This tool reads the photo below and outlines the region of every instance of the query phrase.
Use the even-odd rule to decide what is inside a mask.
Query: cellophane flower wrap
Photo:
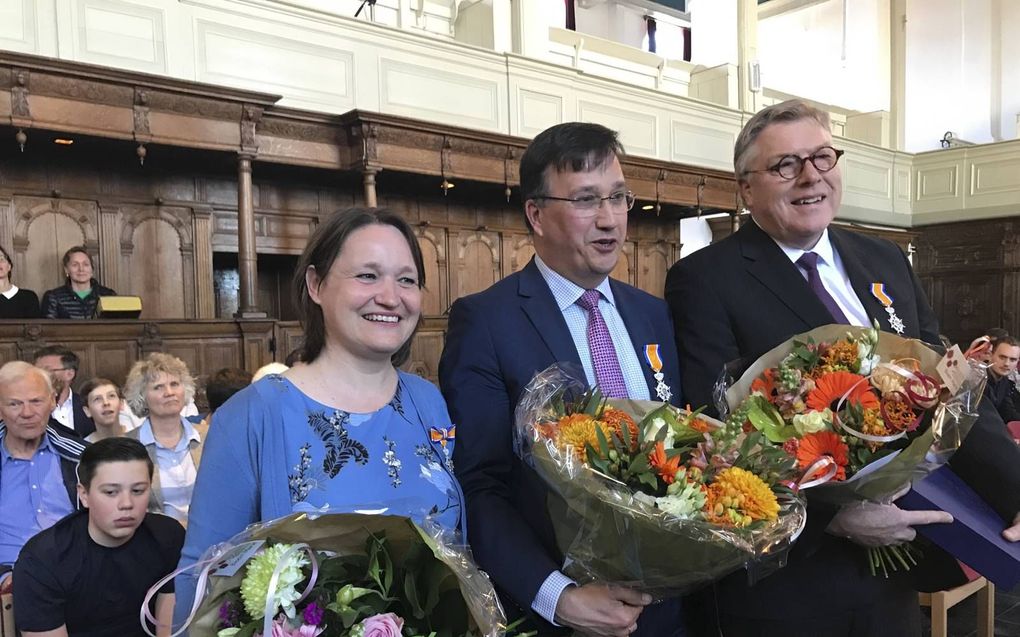
[[[596,581],[628,586],[660,598],[675,596],[747,566],[750,579],[760,578],[783,564],[786,550],[805,523],[805,503],[782,484],[795,474],[794,462],[777,446],[768,444],[762,435],[727,428],[722,422],[655,401],[606,399],[587,387],[580,370],[569,364],[556,364],[537,375],[527,386],[515,411],[515,444],[518,455],[533,468],[549,488],[547,505],[559,548],[565,557],[563,572],[581,583]]]
[[[314,514],[299,513],[267,523],[253,525],[227,542],[210,548],[198,563],[208,566],[208,590],[188,630],[191,637],[397,637],[404,635],[447,637],[496,637],[508,634],[505,617],[488,577],[477,569],[466,546],[459,542],[459,536],[426,520],[423,527],[403,516],[376,514],[340,513]]]
[[[987,376],[986,367],[955,352],[954,364],[962,367],[964,384],[950,393],[937,368],[942,354],[923,342],[874,329],[831,324],[794,337],[760,357],[730,386],[724,377],[717,387],[717,408],[730,424],[760,431],[775,444],[781,444],[795,458],[801,474],[797,483],[810,490],[809,499],[839,506],[866,501],[883,502],[945,463],[964,441],[977,417],[977,406],[982,397]],[[871,568],[909,567],[898,551],[871,550]]]

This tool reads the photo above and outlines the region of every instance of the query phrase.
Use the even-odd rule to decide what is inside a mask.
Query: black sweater
[[[37,295],[34,291],[26,289],[20,289],[10,300],[6,296],[0,295],[0,319],[31,319],[40,317],[40,308],[39,299]]]

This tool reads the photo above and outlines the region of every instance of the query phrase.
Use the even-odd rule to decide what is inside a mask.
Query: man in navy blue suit
[[[536,474],[516,457],[512,445],[513,412],[524,388],[536,373],[557,362],[571,362],[582,368],[590,385],[598,384],[609,395],[679,402],[679,378],[673,331],[665,302],[610,277],[626,237],[627,217],[635,199],[627,187],[618,157],[623,151],[615,132],[596,124],[568,123],[552,127],[536,137],[520,159],[521,193],[537,256],[525,268],[480,293],[461,298],[451,307],[447,339],[439,367],[440,384],[459,434],[453,463],[466,497],[469,542],[481,567],[489,573],[511,614],[529,613],[544,636],[568,627],[586,635],[610,636],[638,634],[660,637],[684,635],[678,599],[650,605],[650,597],[631,590],[596,582],[578,585],[560,572],[564,556],[558,551],[546,507],[547,490]]]

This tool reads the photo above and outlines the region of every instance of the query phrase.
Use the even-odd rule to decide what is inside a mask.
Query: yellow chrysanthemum
[[[863,418],[862,433],[875,436],[889,436],[891,433],[887,427],[882,417],[880,409],[865,409],[863,412]],[[866,444],[873,452],[885,443],[873,442],[868,441]]]
[[[778,517],[779,505],[774,493],[757,475],[736,467],[731,467],[720,472],[709,486],[706,501],[706,516],[710,522],[741,527],[749,525],[753,520],[772,520]]]
[[[559,421],[556,442],[558,448],[563,452],[570,448],[574,449],[578,459],[586,462],[586,445],[590,444],[594,449],[600,448],[596,431],[597,427],[601,429],[607,440],[611,439],[608,426],[604,423],[597,421],[587,414],[576,413],[564,417]]]

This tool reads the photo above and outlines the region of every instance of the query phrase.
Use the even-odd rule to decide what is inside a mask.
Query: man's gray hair
[[[50,394],[55,394],[53,382],[50,373],[27,362],[23,361],[11,361],[0,367],[0,390],[9,384],[23,379],[28,375],[34,375],[43,380]]]
[[[802,99],[793,99],[766,107],[754,114],[741,131],[737,138],[734,149],[734,165],[735,175],[738,181],[742,181],[746,175],[750,164],[754,158],[754,143],[763,130],[772,124],[781,123],[789,123],[809,119],[814,120],[828,132],[830,128],[830,118],[828,112],[818,109]]]

